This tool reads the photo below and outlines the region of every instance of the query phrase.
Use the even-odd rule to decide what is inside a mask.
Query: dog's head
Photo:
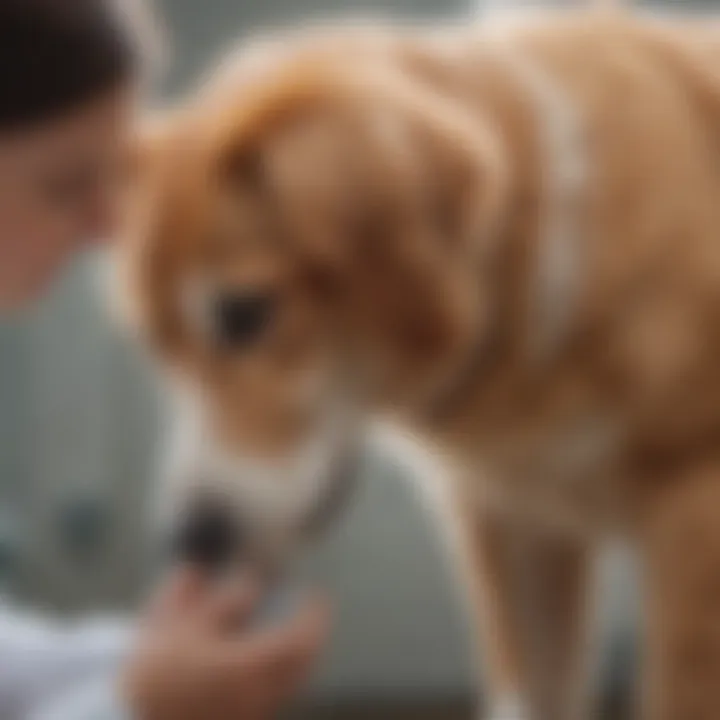
[[[121,247],[134,321],[179,387],[179,432],[172,476],[175,517],[191,517],[201,505],[217,530],[217,510],[207,513],[208,505],[220,504],[227,522],[250,521],[253,535],[288,539],[334,486],[355,449],[358,422],[373,404],[413,406],[435,393],[478,338],[489,302],[480,279],[500,205],[505,177],[502,159],[493,131],[385,60],[328,62],[328,58],[294,57],[214,96],[197,97],[161,130],[144,151],[130,209],[128,237]]]

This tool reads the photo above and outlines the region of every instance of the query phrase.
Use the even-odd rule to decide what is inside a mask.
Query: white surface
[[[113,621],[92,621],[77,627],[64,626],[18,611],[4,603],[0,608],[0,719],[5,720],[45,720],[48,708],[68,707],[69,702],[75,704],[78,710],[76,714],[54,715],[54,720],[90,720],[89,716],[79,714],[81,697],[85,703],[90,696],[88,688],[105,686],[104,695],[111,689],[118,665],[126,653],[131,634],[126,624]]]

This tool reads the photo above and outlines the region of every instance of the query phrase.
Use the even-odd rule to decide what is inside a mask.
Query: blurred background
[[[102,301],[102,259],[90,257],[74,266],[43,305],[26,316],[0,325],[0,588],[35,606],[81,615],[92,610],[130,607],[150,572],[145,517],[146,498],[151,483],[159,406],[147,368],[112,331]],[[432,709],[456,708],[457,718],[469,707],[475,686],[469,627],[447,554],[409,470],[390,450],[378,448],[366,459],[362,486],[348,518],[313,556],[313,575],[320,577],[337,601],[338,623],[333,643],[307,702],[332,708],[331,717],[345,717],[338,708],[355,708],[358,717],[401,717],[399,707],[418,707],[430,718]],[[352,12],[414,17],[475,17],[488,7],[461,0],[166,0],[158,4],[171,30],[173,65],[162,92],[176,93],[229,42],[256,29]],[[609,590],[603,593],[603,622],[608,631],[604,689],[607,702],[620,701],[631,674],[634,596],[631,565],[615,552],[603,567]],[[670,4],[685,10],[716,5],[679,0]]]

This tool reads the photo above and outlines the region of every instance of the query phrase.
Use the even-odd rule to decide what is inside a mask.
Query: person
[[[137,23],[127,14],[128,0],[1,0],[0,5],[0,310],[9,312],[28,303],[41,294],[73,255],[111,235],[131,127],[138,105],[143,67],[142,34]],[[321,648],[327,627],[327,610],[312,604],[276,626],[259,628],[249,622],[259,594],[249,577],[232,583],[214,583],[195,568],[184,568],[165,582],[137,627],[87,623],[75,630],[0,603],[0,717],[4,720],[26,720],[37,715],[40,705],[57,707],[60,695],[101,673],[118,672],[121,698],[129,715],[144,720],[259,720],[273,715],[295,691]]]

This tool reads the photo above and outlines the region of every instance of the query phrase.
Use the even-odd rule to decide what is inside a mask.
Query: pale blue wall
[[[161,0],[160,5],[174,17],[176,45],[178,53],[170,84],[174,86],[180,85],[197,71],[216,50],[218,46],[223,47],[237,38],[258,28],[265,28],[301,21],[305,22],[315,17],[340,16],[359,13],[365,15],[427,17],[445,16],[462,13],[474,4],[477,0],[211,0],[202,3],[198,0]]]

